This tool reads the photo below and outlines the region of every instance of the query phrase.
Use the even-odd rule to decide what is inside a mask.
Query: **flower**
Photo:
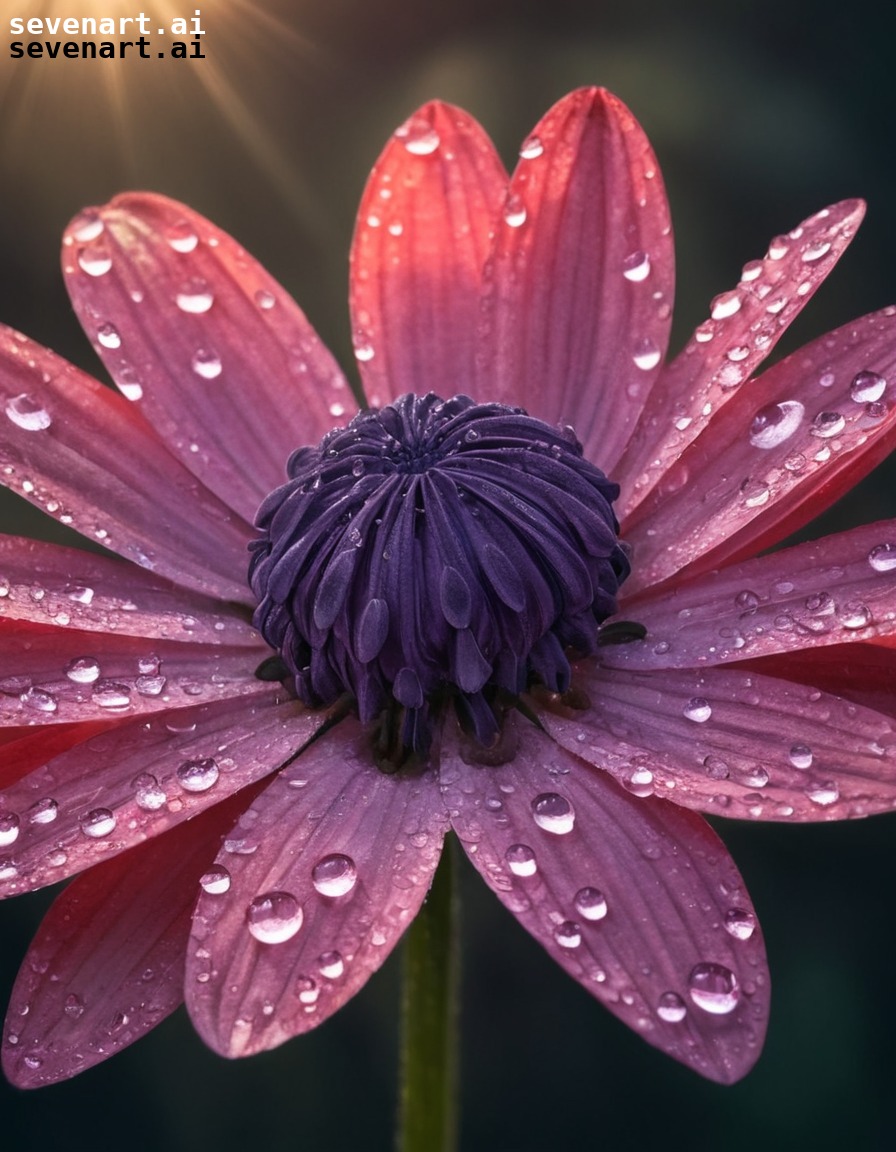
[[[77,313],[124,398],[12,331],[2,333],[3,481],[117,557],[8,537],[0,541],[3,748],[0,883],[8,895],[76,876],[50,909],[19,974],[2,1044],[6,1074],[25,1087],[69,1077],[131,1043],[185,1000],[197,1030],[220,1053],[239,1056],[272,1047],[328,1018],[379,967],[425,898],[449,826],[495,893],[568,973],[648,1041],[712,1079],[735,1081],[760,1052],[770,999],[765,955],[753,907],[727,850],[699,813],[798,822],[863,816],[896,806],[891,645],[896,627],[896,524],[878,523],[760,556],[879,462],[896,437],[888,384],[896,371],[894,308],[848,324],[753,377],[753,372],[835,263],[864,214],[859,201],[838,203],[773,241],[675,358],[666,362],[674,265],[667,203],[653,152],[627,108],[603,90],[580,90],[558,102],[524,143],[509,180],[483,130],[461,110],[432,102],[401,126],[375,166],[362,200],[352,249],[351,304],[355,350],[370,410],[356,414],[349,385],[299,309],[234,241],[187,208],[156,195],[130,194],[76,217],[64,236],[63,269]]]

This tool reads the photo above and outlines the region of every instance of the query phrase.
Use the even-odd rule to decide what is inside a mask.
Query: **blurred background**
[[[6,53],[10,17],[111,15],[192,16],[197,0],[179,10],[177,0],[0,0],[0,318],[92,371],[100,371],[71,313],[58,270],[58,236],[75,211],[131,187],[157,190],[187,201],[238,237],[298,299],[324,338],[348,365],[346,273],[353,214],[367,171],[390,133],[416,105],[435,95],[465,105],[488,127],[509,165],[529,128],[552,102],[577,84],[602,83],[624,98],[647,129],[663,167],[672,206],[678,261],[677,345],[703,317],[710,297],[734,284],[744,261],[764,254],[768,239],[834,199],[861,194],[871,207],[860,237],[781,346],[785,351],[862,313],[896,301],[896,165],[891,14],[884,1],[684,0],[430,0],[204,0],[204,60],[12,60]],[[896,1147],[894,946],[896,822],[881,818],[848,826],[778,828],[729,824],[722,827],[763,919],[776,993],[767,1048],[755,1072],[733,1089],[707,1084],[639,1042],[557,969],[471,874],[464,874],[463,1151],[567,1149],[782,1150],[793,1146],[882,1152]],[[355,1001],[320,1031],[252,1061],[232,1065],[207,1052],[180,1014],[115,1060],[63,1085],[29,1095],[0,1084],[0,1137],[5,1152],[190,1150],[390,1149],[394,1115],[398,968],[395,958]],[[2,909],[0,999],[4,1000],[46,900],[39,896]],[[825,529],[896,514],[896,470],[886,466],[824,520]],[[47,536],[51,528],[16,499],[0,503],[1,529]]]

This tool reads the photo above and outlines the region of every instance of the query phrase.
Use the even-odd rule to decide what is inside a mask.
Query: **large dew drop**
[[[7,401],[5,408],[6,415],[15,425],[26,431],[39,431],[50,427],[52,420],[47,411],[36,401],[26,394],[21,394]]]
[[[521,877],[528,877],[534,875],[537,871],[537,862],[535,854],[530,846],[523,844],[511,844],[505,852],[505,857],[509,870],[515,875]]]
[[[291,893],[280,891],[273,891],[256,896],[248,906],[246,914],[247,927],[251,935],[261,943],[270,944],[278,944],[287,941],[297,934],[303,924],[303,911],[301,906]]]
[[[708,962],[697,964],[691,971],[688,983],[688,992],[693,1003],[704,1011],[714,1015],[726,1015],[734,1010],[740,1000],[740,993],[736,977],[729,969],[718,963]]]
[[[538,795],[532,802],[531,808],[536,825],[544,830],[557,835],[567,834],[573,829],[575,817],[574,809],[567,799],[555,793],[546,793]]]
[[[321,895],[334,898],[345,895],[352,890],[357,880],[357,868],[351,857],[338,853],[323,856],[312,868],[312,882],[317,892]]]
[[[761,408],[754,417],[750,427],[749,438],[751,444],[755,447],[766,450],[776,448],[790,438],[798,429],[805,415],[805,407],[800,401],[784,401]]]

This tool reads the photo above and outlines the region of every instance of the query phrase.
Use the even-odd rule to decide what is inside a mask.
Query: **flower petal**
[[[613,477],[623,486],[620,517],[630,512],[664,476],[674,462],[768,354],[835,265],[863,220],[865,205],[859,200],[844,201],[813,215],[787,235],[774,238],[765,259],[746,264],[738,287],[713,299],[710,318],[700,325],[678,357],[663,371],[650,397],[650,402]]]
[[[769,990],[764,949],[744,884],[720,841],[700,817],[655,799],[636,800],[529,725],[510,722],[519,742],[512,762],[484,767],[465,760],[468,750],[452,736],[446,736],[440,776],[452,823],[472,862],[502,901],[568,973],[646,1040],[709,1078],[731,1083],[745,1074],[759,1055],[767,1018]]]
[[[9,728],[0,730],[0,743],[3,749],[0,759],[0,789],[6,788],[68,749],[91,738],[116,722],[42,726],[37,729]]]
[[[224,599],[247,601],[245,548],[252,529],[202,486],[170,455],[136,411],[128,403],[50,351],[0,325],[0,403],[6,409],[0,439],[0,481],[55,518],[132,561],[189,588]]]
[[[199,878],[216,853],[220,839],[246,799],[239,796],[163,836],[100,865],[77,878],[56,900],[40,927],[21,968],[10,1000],[3,1045],[3,1067],[9,1079],[20,1088],[34,1088],[69,1078],[119,1052],[151,1030],[182,1003],[184,960],[192,910],[199,888]]]
[[[673,290],[674,264],[668,206],[656,159],[641,128],[624,105],[603,89],[582,89],[564,98],[545,115],[523,146],[499,223],[486,278],[484,350],[478,378],[478,393],[523,407],[546,421],[572,424],[589,457],[608,472],[620,455],[661,365],[668,341]]]
[[[567,749],[612,774],[622,785],[640,796],[653,794],[701,811],[740,818],[802,822],[856,818],[896,809],[896,723],[891,717],[806,686],[742,670],[716,669],[636,673],[602,669],[585,660],[575,668],[575,686],[587,694],[591,706],[578,711],[539,709],[539,718],[553,737]]]
[[[231,648],[139,639],[126,636],[58,630],[38,631],[26,625],[13,632],[0,621],[0,651],[3,657],[3,674],[0,678],[0,724],[20,726],[131,717],[245,695],[255,695],[266,688],[254,674],[258,666],[270,652],[260,641],[256,648]]]
[[[859,320],[806,346],[743,387],[671,468],[622,529],[636,556],[629,594],[684,569],[698,571],[750,555],[779,541],[822,511],[873,468],[896,445],[896,406],[883,401],[889,381],[896,376],[896,309],[889,308]]]
[[[369,405],[380,406],[404,393],[434,391],[445,399],[471,388],[482,267],[487,255],[490,233],[506,190],[507,175],[488,137],[475,120],[460,109],[437,101],[425,105],[397,130],[373,168],[360,204],[351,254],[351,305],[354,345]]]
[[[240,822],[259,847],[251,854],[221,853],[217,862],[232,878],[228,892],[203,894],[196,910],[186,978],[187,1002],[195,1027],[211,1047],[228,1056],[245,1055],[276,1046],[295,1035],[315,1027],[345,1003],[383,963],[424,899],[437,863],[447,822],[432,773],[386,775],[373,766],[369,738],[355,721],[347,720],[312,745],[262,793]]]
[[[805,543],[694,578],[674,587],[646,593],[620,610],[647,628],[646,641],[602,648],[601,661],[606,667],[636,669],[703,666],[834,644],[871,640],[881,642],[896,635],[896,520],[879,522]]]
[[[86,740],[18,781],[0,795],[0,809],[19,818],[19,834],[0,860],[0,896],[13,895],[61,880],[170,828],[269,774],[300,750],[327,717],[323,711],[310,712],[262,684],[265,694],[165,713],[124,724]]]
[[[26,538],[0,535],[0,618],[86,631],[112,632],[151,639],[188,639],[197,643],[257,646],[258,636],[245,610],[195,594],[126,561]]]
[[[297,446],[317,442],[333,423],[333,410],[353,411],[353,397],[337,365],[291,298],[234,240],[187,207],[159,195],[131,193],[77,216],[64,234],[63,263],[67,286],[82,326],[124,394],[136,403],[184,465],[234,510],[250,521],[264,496],[284,480],[287,457]]]

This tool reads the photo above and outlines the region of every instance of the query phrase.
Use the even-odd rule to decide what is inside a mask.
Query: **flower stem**
[[[454,1152],[457,1139],[457,1059],[459,960],[458,934],[459,904],[456,888],[456,844],[449,834],[428,898],[405,937],[400,1057],[400,1097],[397,1139],[397,1152]]]

